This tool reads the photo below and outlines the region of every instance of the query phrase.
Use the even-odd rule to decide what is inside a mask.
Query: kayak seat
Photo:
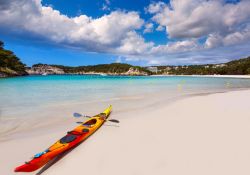
[[[83,124],[82,125],[82,126],[89,127],[91,127],[91,125]]]
[[[67,135],[60,139],[60,143],[62,144],[69,143],[75,140],[77,137],[78,136],[74,135],[68,134],[70,135]]]
[[[92,119],[82,124],[84,126],[90,127],[95,124],[96,124],[97,120],[98,119]]]

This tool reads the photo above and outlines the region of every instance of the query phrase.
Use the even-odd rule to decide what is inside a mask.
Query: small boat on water
[[[42,73],[42,76],[46,76],[49,75],[45,72],[46,73]]]
[[[107,76],[107,74],[103,73],[99,74],[102,76]]]

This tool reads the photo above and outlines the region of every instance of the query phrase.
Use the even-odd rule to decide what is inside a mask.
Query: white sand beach
[[[250,90],[243,91],[236,91],[199,96],[195,96],[179,100],[167,105],[162,104],[153,108],[122,114],[117,113],[114,108],[110,118],[119,119],[121,123],[117,127],[112,123],[107,123],[91,137],[43,172],[40,174],[50,175],[88,174],[95,175],[153,175],[151,174],[164,175],[168,174],[173,175],[234,175],[238,174],[243,175],[250,175],[250,142],[249,138],[250,132]],[[23,136],[26,138],[18,138],[7,141],[0,142],[0,158],[1,166],[0,175],[6,175],[14,174],[13,169],[27,160],[34,154],[45,149],[65,134],[65,132],[73,128],[77,124],[68,123],[57,128],[39,131]],[[37,171],[29,174],[37,174],[40,170]]]
[[[218,78],[234,78],[249,79],[250,77],[250,75],[215,75],[217,74],[213,75],[194,75],[196,74],[192,75],[170,75],[164,74],[162,75],[151,75],[152,77],[156,77],[161,76],[159,77],[164,76],[169,77],[173,76],[188,77],[208,77],[215,78],[213,77]]]

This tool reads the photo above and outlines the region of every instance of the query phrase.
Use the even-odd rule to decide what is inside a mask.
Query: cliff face
[[[38,64],[40,65],[35,65],[30,68],[27,68],[26,71],[28,74],[33,75],[51,74],[65,74],[65,73],[62,69],[57,67],[44,64]]]
[[[132,68],[128,68],[130,69],[126,72],[124,73],[122,73],[122,75],[137,76],[145,76],[149,74],[145,73],[147,72],[141,71],[139,69],[131,67]]]
[[[38,65],[34,65],[30,68],[27,68],[26,71],[28,74],[32,75],[36,75],[49,74],[47,75],[55,74],[59,74],[57,75],[63,74],[67,74],[86,75],[90,74],[93,75],[114,75],[133,76],[144,76],[148,75],[148,73],[135,67],[131,67],[126,70],[121,71],[120,69],[112,69],[112,73],[111,71],[101,71],[97,69],[96,70],[92,69],[85,69],[73,68],[67,69],[67,67],[55,65],[56,66],[44,64],[36,64]]]
[[[18,76],[27,75],[27,73],[26,72],[22,72],[18,71],[18,72],[10,68],[6,67],[2,68],[4,67],[0,67],[0,78],[9,77]]]
[[[114,75],[121,76],[147,76],[148,74],[149,73],[140,70],[136,68],[131,67],[130,69],[129,67],[129,70],[125,72],[99,72],[92,71],[88,72],[89,71],[85,72],[77,72],[73,74],[85,75],[83,74],[88,75],[112,75],[116,76]]]
[[[8,77],[7,76],[7,75],[1,72],[0,73],[0,78]]]

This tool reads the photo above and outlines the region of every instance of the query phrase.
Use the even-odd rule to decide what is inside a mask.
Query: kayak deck
[[[13,171],[18,172],[31,172],[36,170],[40,168],[46,164],[57,156],[66,151],[74,147],[80,143],[85,140],[91,135],[99,128],[100,128],[105,121],[106,121],[110,114],[113,106],[109,106],[104,112],[92,117],[75,128],[71,131],[70,131],[63,137],[47,149],[44,151],[35,155],[33,159],[18,167]]]

